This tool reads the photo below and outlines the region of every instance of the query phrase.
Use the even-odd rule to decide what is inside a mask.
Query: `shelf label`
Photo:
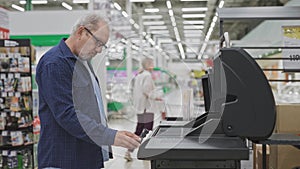
[[[283,61],[283,69],[287,71],[300,71],[300,49],[284,49],[283,48],[282,53],[283,58],[288,58],[284,60]],[[299,46],[300,44],[300,26],[282,26],[283,40],[284,46],[291,46],[289,47],[295,46]]]
[[[8,74],[8,78],[13,78],[14,76],[14,74],[10,73]]]
[[[7,113],[3,112],[1,113],[1,117],[6,117],[7,115]]]
[[[17,152],[15,151],[11,151],[10,154],[12,156],[16,156],[17,154]]]
[[[3,150],[2,153],[3,156],[8,156],[8,151],[7,150]]]
[[[15,112],[10,112],[10,116],[13,116],[11,117],[15,116]]]
[[[20,73],[16,73],[15,76],[15,78],[20,78]]]
[[[7,93],[6,92],[2,92],[1,97],[7,97]]]
[[[6,131],[2,131],[2,136],[7,136],[8,134],[8,132]]]
[[[15,97],[20,97],[21,96],[20,92],[16,92],[15,95]]]
[[[16,112],[15,116],[18,118],[22,117],[21,116],[21,113],[20,112]]]

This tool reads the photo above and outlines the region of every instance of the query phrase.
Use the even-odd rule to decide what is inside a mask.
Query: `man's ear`
[[[76,36],[79,38],[81,38],[85,32],[84,33],[84,28],[85,27],[81,26],[77,29],[76,34]]]

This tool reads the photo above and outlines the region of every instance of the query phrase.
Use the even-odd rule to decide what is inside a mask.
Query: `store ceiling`
[[[156,46],[162,52],[172,58],[176,58],[195,59],[200,57],[204,54],[208,54],[208,52],[201,52],[203,43],[212,24],[214,16],[216,15],[216,10],[219,6],[228,7],[271,6],[282,6],[289,0],[225,0],[222,6],[222,0],[151,0],[154,2],[132,2],[132,20],[128,19],[114,24],[119,27],[114,30],[121,36],[131,40],[137,51],[141,48],[145,48],[145,43],[140,42],[141,36],[150,43],[146,47]],[[224,30],[228,32],[232,40],[239,40],[260,23],[260,21],[253,21],[249,22],[241,21],[228,21],[224,23]],[[32,10],[67,10],[62,5],[62,1],[69,4],[74,8],[71,10],[77,10],[88,9],[88,3],[73,3],[73,0],[48,0],[46,4],[33,4]],[[113,13],[125,18],[122,14],[122,11],[127,11],[128,7],[126,4],[127,0],[101,0],[111,4],[109,5],[115,9]],[[25,4],[20,4],[20,0],[0,0],[0,5],[10,10],[16,10],[11,7],[13,3],[25,8]],[[219,37],[219,25],[217,20],[209,39],[217,42]],[[133,1],[144,1],[142,0],[130,0]],[[32,0],[33,2],[42,0]],[[141,32],[139,29],[143,27]],[[133,23],[136,23],[135,27]]]

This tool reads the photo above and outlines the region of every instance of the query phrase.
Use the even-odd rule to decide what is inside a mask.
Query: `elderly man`
[[[38,162],[39,168],[48,169],[52,168],[59,169],[98,169],[104,167],[104,161],[108,160],[111,145],[120,146],[130,149],[138,148],[140,139],[137,135],[127,131],[118,131],[107,127],[106,119],[101,94],[101,90],[97,79],[91,66],[90,61],[96,54],[101,52],[109,38],[109,29],[106,21],[96,14],[89,14],[79,19],[74,26],[70,38],[61,40],[59,44],[48,51],[39,61],[36,72],[36,79],[39,90],[39,114],[41,122],[41,133],[38,148]]]

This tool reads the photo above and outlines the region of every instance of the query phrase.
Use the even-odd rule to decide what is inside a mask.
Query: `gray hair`
[[[99,30],[98,23],[101,22],[107,23],[106,20],[102,18],[99,14],[94,13],[90,13],[88,14],[87,14],[79,19],[73,27],[71,34],[72,36],[75,33],[80,26],[84,26],[88,29],[92,31],[96,31],[98,28]],[[107,24],[105,25],[108,26]]]
[[[153,59],[148,57],[147,57],[143,59],[141,63],[142,64],[142,68],[145,70],[148,69],[150,64],[153,63]]]

